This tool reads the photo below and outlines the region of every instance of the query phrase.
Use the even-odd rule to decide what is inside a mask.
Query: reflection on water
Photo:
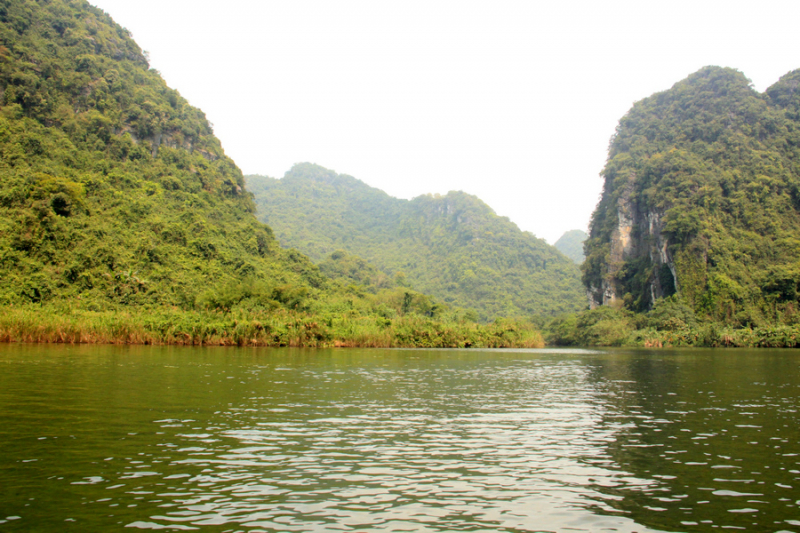
[[[626,487],[616,493],[621,497],[613,506],[628,513],[632,517],[666,529],[705,530],[710,528],[739,529],[750,531],[800,531],[800,451],[797,407],[800,403],[800,359],[796,352],[761,352],[723,351],[719,357],[707,352],[687,352],[683,357],[651,355],[594,367],[599,373],[595,378],[607,393],[609,410],[615,422],[627,424],[608,448],[618,466],[643,477],[658,480],[655,489],[633,494]]]
[[[698,352],[482,351],[205,349],[31,346],[0,346],[0,530],[93,530],[115,528],[228,531],[696,531],[735,528],[757,531],[800,531],[800,466],[797,418],[800,357],[791,352]]]

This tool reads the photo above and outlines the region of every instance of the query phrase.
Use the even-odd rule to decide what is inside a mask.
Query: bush
[[[558,317],[549,323],[546,329],[548,342],[557,345],[595,346],[620,346],[626,344],[630,335],[636,330],[635,315],[629,311],[608,306],[602,306],[595,309],[585,311],[575,314]]]
[[[670,297],[657,300],[653,308],[646,314],[647,322],[647,326],[659,331],[676,331],[696,328],[698,324],[696,316],[693,310],[677,296],[670,296]]]

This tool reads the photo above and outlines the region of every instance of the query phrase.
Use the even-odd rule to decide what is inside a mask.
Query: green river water
[[[797,351],[691,350],[326,350],[24,345],[0,345],[0,531],[129,531],[134,529],[273,532],[460,531],[483,532],[573,531],[800,531],[800,355]]]

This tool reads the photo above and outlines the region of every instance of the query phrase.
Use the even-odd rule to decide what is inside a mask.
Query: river
[[[274,532],[457,531],[488,532],[573,531],[800,531],[800,352],[785,350],[408,350],[344,349],[324,350],[115,346],[9,345],[0,345],[0,531],[103,531],[129,529]]]

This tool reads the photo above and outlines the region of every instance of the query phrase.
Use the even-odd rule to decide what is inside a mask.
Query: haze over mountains
[[[582,264],[585,258],[583,246],[584,242],[589,236],[585,231],[576,229],[565,232],[553,245],[578,265]]]

